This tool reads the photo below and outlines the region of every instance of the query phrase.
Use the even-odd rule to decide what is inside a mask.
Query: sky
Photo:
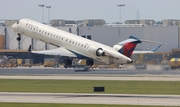
[[[50,11],[50,19],[58,19],[73,20],[94,19],[103,19],[107,22],[105,23],[119,22],[120,20],[120,15],[121,17],[121,22],[124,22],[126,20],[147,19],[152,19],[156,21],[160,21],[164,19],[180,19],[180,0],[0,0],[1,4],[0,9],[0,20],[10,20],[26,18],[32,19],[38,21],[42,22],[42,7],[37,6],[40,4],[43,4],[47,6],[51,6]],[[44,7],[44,22],[48,22],[48,9]],[[125,6],[121,8],[121,16],[120,13],[120,8],[116,5],[118,4],[125,4]]]

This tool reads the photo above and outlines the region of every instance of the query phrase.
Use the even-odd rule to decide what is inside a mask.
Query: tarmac
[[[180,70],[165,70],[159,68],[161,67],[150,67],[153,69],[147,68],[149,69],[92,69],[88,71],[82,72],[75,72],[73,68],[67,68],[69,69],[61,68],[55,68],[49,67],[51,68],[45,67],[41,67],[41,66],[39,67],[26,67],[8,68],[1,68],[0,71],[0,75],[83,75],[105,75],[122,76],[137,76],[142,75],[140,76],[147,75],[153,75],[157,76],[170,75],[175,76],[180,75]]]
[[[140,70],[118,69],[94,69],[90,71],[86,72],[76,72],[72,69],[56,68],[48,68],[40,67],[32,68],[34,67],[30,68],[6,68],[0,69],[0,79],[46,79],[69,80],[131,80],[138,81],[136,80],[149,81],[180,81],[180,71],[178,70],[144,70]],[[175,106],[180,106],[180,95],[147,95],[125,94],[105,94],[101,93],[96,94],[82,93],[30,93],[8,92],[0,92],[0,102],[9,102],[32,103],[52,103],[85,104],[102,104],[131,105],[152,105]]]
[[[8,75],[0,75],[0,79],[35,79],[52,80],[118,80],[116,81],[124,80],[128,81],[132,80],[137,81],[180,81],[180,76],[166,76],[168,75],[164,76],[124,76],[126,77],[121,76],[117,76],[101,75],[93,75],[95,76],[91,75],[60,75],[56,76],[54,75],[34,76],[26,76],[18,75],[14,76]]]
[[[145,95],[127,94],[100,94],[76,93],[27,93],[5,92],[0,92],[0,102],[7,102],[26,103],[54,103],[73,104],[104,104],[127,105],[153,105],[172,106],[180,106],[180,96],[178,95]]]

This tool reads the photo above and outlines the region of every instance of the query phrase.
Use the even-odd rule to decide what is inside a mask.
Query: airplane
[[[144,42],[156,43],[161,44],[165,44],[160,42],[159,42],[140,39],[134,36],[131,36],[127,39],[117,44],[112,47],[108,46],[92,40],[87,39],[71,33],[46,25],[39,22],[34,21],[30,19],[22,19],[12,25],[12,29],[17,33],[19,41],[20,35],[24,35],[50,44],[52,45],[59,46],[59,48],[55,49],[39,51],[31,51],[31,45],[28,50],[33,53],[49,55],[66,56],[71,57],[69,58],[87,59],[86,62],[87,65],[91,66],[94,64],[94,60],[96,60],[102,62],[106,64],[128,64],[133,63],[133,60],[130,58],[133,53],[137,53],[134,50],[137,44]],[[72,59],[68,59],[64,61],[65,66],[68,66],[72,65]],[[158,49],[161,45],[150,51],[138,52],[141,53],[152,53]]]

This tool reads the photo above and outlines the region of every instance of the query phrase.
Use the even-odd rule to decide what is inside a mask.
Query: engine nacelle
[[[105,54],[105,53],[102,48],[101,48],[94,46],[90,46],[89,51],[90,53],[99,57],[100,56],[104,56]]]
[[[117,52],[118,51],[123,47],[121,45],[117,44],[113,46],[113,50],[114,48]]]

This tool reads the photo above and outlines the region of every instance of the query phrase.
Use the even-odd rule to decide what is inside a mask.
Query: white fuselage
[[[24,35],[33,38],[37,40],[43,41],[47,43],[62,47],[66,48],[66,49],[82,55],[99,61],[103,62],[107,64],[123,64],[130,63],[132,60],[129,58],[121,54],[111,47],[108,46],[82,37],[67,32],[56,28],[51,27],[29,19],[22,19],[17,23],[15,23],[12,27],[14,31],[22,35]],[[105,52],[105,55],[97,55],[96,53],[98,49],[102,49],[103,52]]]

